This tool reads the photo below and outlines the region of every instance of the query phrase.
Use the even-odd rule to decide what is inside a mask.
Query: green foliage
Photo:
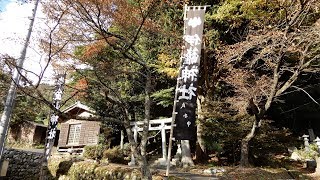
[[[288,147],[295,146],[301,143],[298,139],[292,132],[289,128],[281,128],[273,126],[273,121],[264,121],[261,128],[260,127],[259,132],[256,136],[252,141],[250,145],[251,145],[251,160],[255,166],[260,166],[279,167],[283,167],[287,164],[286,158],[282,156],[288,152]]]
[[[251,21],[255,25],[261,25],[266,22],[275,22],[276,19],[280,17],[282,11],[279,11],[279,4],[272,1],[258,0],[249,0],[245,1],[237,0],[224,0],[220,6],[216,6],[215,13],[207,17],[221,23],[228,23],[233,28],[239,27],[243,22],[247,21]]]
[[[217,143],[218,142],[206,140],[205,143],[205,147],[206,145],[207,150],[217,152],[222,152],[223,148],[222,148],[221,144]]]
[[[36,144],[32,146],[36,149],[44,149],[45,145],[43,144]]]
[[[163,89],[156,92],[151,95],[151,96],[154,100],[155,101],[157,102],[157,105],[160,105],[164,107],[167,107],[173,104],[173,99],[174,87],[167,89]]]
[[[44,124],[43,120],[45,119],[49,112],[49,108],[48,107],[43,105],[42,102],[35,99],[25,94],[23,91],[26,91],[30,93],[31,89],[32,88],[25,86],[27,87],[21,87],[17,89],[17,94],[15,99],[15,103],[11,117],[10,124],[11,127],[16,125],[21,126],[23,125],[23,122],[27,121],[36,122],[42,124]],[[5,101],[7,93],[10,83],[10,76],[5,73],[3,75],[0,69],[0,99],[1,101]],[[40,85],[39,88],[45,98],[50,99],[47,97],[51,97],[50,93],[51,89],[49,90],[47,85]],[[0,103],[0,111],[2,114],[3,107],[3,103]]]
[[[70,33],[70,37],[80,37],[85,34],[92,32],[99,34],[95,40],[81,44],[77,42],[76,47],[73,52],[77,59],[89,65],[93,69],[80,71],[75,76],[75,81],[85,77],[88,82],[85,99],[96,111],[99,116],[121,120],[130,118],[137,120],[144,118],[144,107],[146,68],[152,72],[152,98],[159,106],[168,107],[172,104],[173,96],[172,79],[176,77],[182,43],[183,17],[182,9],[183,1],[169,2],[165,1],[161,6],[154,6],[144,25],[140,28],[140,12],[144,12],[148,6],[128,12],[123,10],[118,17],[114,16],[114,22],[108,30],[99,28],[100,24],[94,25],[76,22],[72,23],[84,25],[82,28],[77,29],[70,26],[61,28]],[[296,10],[295,6],[290,7],[292,1],[238,0],[225,0],[215,1],[201,0],[202,5],[209,3],[214,6],[207,11],[204,35],[205,43],[208,48],[205,53],[207,62],[199,72],[203,73],[199,79],[208,76],[210,80],[204,83],[200,81],[198,91],[203,91],[207,101],[211,101],[210,107],[205,107],[201,115],[205,116],[203,139],[208,150],[222,153],[231,159],[239,157],[239,145],[241,140],[251,128],[253,120],[250,116],[234,116],[240,111],[229,107],[235,104],[242,107],[246,105],[243,101],[227,99],[235,94],[235,90],[239,84],[224,82],[232,72],[222,68],[221,61],[214,57],[219,54],[214,50],[223,49],[233,55],[240,52],[235,46],[229,49],[220,45],[231,44],[246,47],[236,43],[243,42],[250,44],[249,38],[254,39],[254,33],[259,34],[261,29],[268,31],[273,27],[281,28],[291,16],[290,12]],[[258,145],[251,151],[253,155],[261,156],[261,149],[282,151],[284,146],[280,146],[277,140],[281,142],[288,137],[285,131],[271,127],[267,122],[261,130],[261,134],[254,139],[251,145]],[[88,147],[88,157],[93,159],[108,158],[110,162],[123,162],[125,153],[117,147],[105,150],[101,156],[101,149],[96,147]],[[70,8],[70,21],[74,19],[79,21],[86,22],[86,15],[81,14],[77,17],[78,12],[87,12],[83,9],[79,10]],[[116,131],[124,127],[112,122],[105,121],[106,126]],[[135,8],[147,1],[130,0],[127,7],[130,11],[131,4]],[[75,1],[79,4],[69,7],[90,7],[92,1],[78,5],[84,1]],[[274,52],[263,56],[259,56],[259,60],[271,58],[278,53]],[[101,14],[95,22],[105,22],[110,18],[102,19],[107,14]],[[94,12],[95,8],[87,8],[89,14],[100,14],[100,12]],[[158,113],[159,109],[152,108],[151,116]],[[105,142],[111,133],[109,131],[101,140]],[[264,63],[268,65],[263,69],[274,68],[268,63]],[[199,5],[200,1],[192,1],[193,5]],[[103,10],[104,4],[95,4]],[[314,17],[306,16],[306,19],[316,19],[316,14]],[[254,74],[256,69],[250,69],[250,73]],[[249,58],[242,58],[248,64]],[[229,66],[234,61],[228,59]],[[266,131],[267,127],[275,131]],[[293,56],[293,61],[300,58]],[[263,94],[259,99],[266,99]],[[280,77],[285,78],[285,73]],[[250,53],[255,55],[257,51]],[[144,66],[136,62],[142,62]],[[231,79],[242,79],[237,77]],[[250,91],[246,94],[252,95]],[[214,92],[208,93],[211,89]],[[127,22],[129,16],[131,20]]]
[[[204,132],[202,135],[205,142],[206,148],[211,152],[224,152],[227,154],[238,154],[240,150],[232,148],[238,146],[241,139],[250,128],[250,118],[243,116],[236,117],[230,118],[219,117],[218,113],[216,117],[212,117],[208,119],[204,123]]]
[[[68,162],[68,160],[66,161],[62,161],[60,162],[56,171],[56,177],[59,177],[63,175],[67,175],[69,170],[70,170],[71,166],[73,165],[74,161],[70,160]]]
[[[26,148],[25,149],[29,148],[33,148],[35,147],[31,144],[33,143],[18,140],[16,141],[11,141],[7,139],[6,146],[12,148],[21,148],[19,149],[24,148],[22,149]]]
[[[35,109],[37,109],[41,110],[39,103],[32,98],[25,95],[21,95],[21,94],[17,96],[16,101],[16,108],[14,108],[12,115],[12,119],[9,125],[20,124],[24,121],[35,121],[37,118],[39,112],[35,111]]]
[[[108,179],[112,180],[123,179],[127,180],[134,179],[135,176],[137,178],[135,179],[140,179],[141,174],[138,170],[121,168],[117,167],[102,166],[95,168],[95,175],[97,179]]]
[[[99,164],[91,162],[87,162],[83,161],[85,162],[74,162],[68,172],[67,177],[63,176],[66,178],[72,180],[88,180],[105,179],[112,180],[125,179],[123,180],[137,179],[137,180],[141,179],[141,174],[138,170],[134,169],[130,169],[110,166],[100,166]]]
[[[101,159],[106,148],[106,146],[101,144],[96,144],[98,145],[87,145],[84,147],[84,151],[83,156],[86,158],[95,160],[99,160]]]
[[[73,163],[73,164],[68,172],[68,176],[69,176],[71,180],[94,180],[96,179],[95,174],[95,169],[98,165],[97,163],[87,162],[83,161],[85,162],[81,162]]]
[[[126,157],[131,156],[131,148],[130,143],[125,143],[123,146],[122,153],[123,151],[124,156],[128,156]],[[119,145],[118,147],[120,147]]]
[[[11,148],[26,149],[42,149],[44,148],[44,144],[35,144],[30,142],[24,141],[18,139],[17,141],[15,140],[7,139],[6,146]]]
[[[298,153],[298,154],[301,158],[301,159],[305,161],[306,160],[315,160],[319,155],[318,150],[318,146],[314,143],[309,145],[309,150],[308,150],[303,147],[294,151],[294,152]]]
[[[59,160],[52,158],[51,157],[48,161],[48,170],[52,176],[56,177],[56,173],[59,168],[59,165],[62,160],[60,158]]]
[[[219,163],[237,164],[240,159],[240,154],[241,152],[240,147],[242,138],[251,130],[254,119],[249,116],[229,116],[225,114],[217,113],[211,110],[211,117],[204,122],[204,131],[202,135],[209,154],[216,154],[219,159]],[[257,166],[263,166],[280,167],[284,164],[273,157],[277,155],[287,152],[287,147],[294,146],[297,144],[297,138],[293,136],[289,129],[283,128],[278,128],[272,125],[272,121],[264,120],[258,134],[255,137],[250,143],[250,159],[251,163]]]
[[[156,70],[158,73],[166,75],[171,78],[176,78],[178,74],[178,70],[177,65],[178,67],[179,60],[173,57],[172,56],[172,55],[166,53],[162,53],[158,55],[158,60],[154,66],[156,69]]]
[[[106,149],[103,153],[103,158],[108,159],[109,162],[116,163],[126,163],[127,161],[125,159],[126,156],[124,151],[121,148],[120,150],[120,146],[115,146],[115,147],[108,149]]]

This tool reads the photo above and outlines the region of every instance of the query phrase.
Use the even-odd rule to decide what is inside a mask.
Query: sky
[[[27,34],[30,21],[29,17],[33,16],[32,15],[32,10],[34,7],[34,0],[30,3],[17,3],[16,4],[17,0],[0,0],[0,54],[7,54],[13,57],[18,58],[23,47],[23,44]],[[37,41],[39,33],[44,26],[44,16],[41,9],[41,5],[39,4],[35,21],[33,31],[30,42],[27,52],[26,59],[24,63],[24,68],[37,74],[41,72],[45,63],[45,59],[46,55],[37,47],[38,41]],[[51,81],[52,76],[53,72],[51,65],[50,68],[46,71],[44,80],[42,81],[47,83]],[[38,79],[30,73],[26,75],[35,82]]]
[[[8,3],[11,1],[9,0],[0,0],[0,11],[3,11]]]

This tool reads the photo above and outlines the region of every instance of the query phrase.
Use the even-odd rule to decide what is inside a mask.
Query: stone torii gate
[[[149,131],[161,131],[162,147],[162,158],[159,159],[159,162],[165,164],[167,159],[166,139],[166,134],[165,130],[170,130],[171,128],[171,124],[172,118],[163,118],[165,119],[161,119],[151,120],[149,122]],[[133,125],[132,130],[134,134],[134,139],[137,143],[138,132],[144,131],[143,130],[143,128],[139,126],[141,126],[144,124],[143,121],[138,121],[134,122],[129,123],[132,127]],[[135,161],[133,154],[131,156],[131,162],[128,163],[129,166],[132,166],[136,164]]]

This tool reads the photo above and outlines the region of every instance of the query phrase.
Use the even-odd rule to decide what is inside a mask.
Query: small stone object
[[[122,179],[122,174],[123,173],[119,172],[117,174],[117,179]]]
[[[295,161],[301,160],[301,158],[297,152],[295,151],[293,152],[292,153],[290,159],[291,159]]]
[[[217,173],[220,173],[225,172],[225,169],[221,168],[208,168],[210,169],[205,169],[203,172],[204,174],[209,175],[213,175]]]
[[[132,175],[131,179],[132,177],[132,180],[137,180],[137,176],[136,175]]]
[[[288,147],[288,151],[291,156],[293,152],[297,151],[297,148],[295,147]]]
[[[131,179],[130,178],[130,175],[128,174],[126,175],[125,175],[124,179],[127,180]]]

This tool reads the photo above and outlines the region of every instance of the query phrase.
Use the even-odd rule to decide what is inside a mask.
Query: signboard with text
[[[49,159],[51,152],[56,136],[58,121],[59,117],[57,113],[56,112],[52,112],[50,115],[49,123],[47,132],[45,148],[45,152],[44,153],[45,157],[45,161]],[[65,78],[65,74],[61,74],[57,76],[57,77],[54,94],[53,95],[53,100],[52,104],[56,109],[60,109],[60,103],[62,99],[62,96],[64,88]]]
[[[176,126],[174,130],[174,136],[176,140],[191,140],[195,139],[195,134],[196,128],[195,123],[196,115],[195,113],[196,109],[197,87],[197,82],[199,71],[203,29],[204,18],[205,12],[205,8],[200,6],[198,7],[187,7],[185,10],[185,22],[184,24],[185,32],[183,37],[184,41],[184,48],[182,54],[182,58],[179,76],[178,79],[176,106],[176,116],[175,120]]]

